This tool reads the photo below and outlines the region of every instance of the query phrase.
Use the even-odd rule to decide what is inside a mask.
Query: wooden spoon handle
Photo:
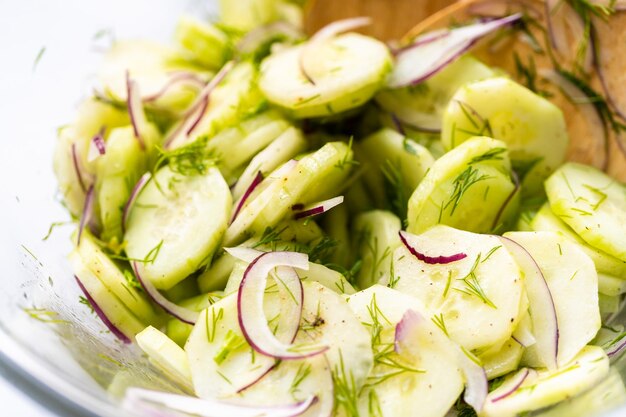
[[[361,31],[364,33],[385,40],[398,39],[419,22],[439,10],[455,2],[455,0],[309,0],[305,16],[305,30],[310,34],[334,20],[359,16],[368,16],[373,18],[373,24]]]

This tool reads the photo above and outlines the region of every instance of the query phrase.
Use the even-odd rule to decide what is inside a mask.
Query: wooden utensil
[[[533,24],[498,42],[483,42],[472,53],[490,65],[504,69],[508,74],[522,84],[534,87],[562,109],[567,122],[570,141],[567,158],[595,166],[626,183],[626,130],[620,132],[612,127],[606,112],[595,103],[581,103],[571,99],[556,85],[548,81],[547,76],[554,73],[557,66],[574,74],[607,101],[617,121],[626,124],[615,109],[626,111],[626,56],[623,52],[626,44],[626,12],[617,12],[606,20],[592,15],[596,45],[600,46],[587,61],[586,73],[581,73],[577,56],[584,35],[575,31],[580,17],[566,2],[555,2],[566,5],[554,9],[549,13],[552,32],[561,29],[565,47],[555,48],[553,39],[545,32],[548,26],[547,9],[544,0],[425,0],[310,0],[305,16],[305,27],[311,33],[333,20],[357,16],[372,16],[373,25],[362,32],[386,40],[413,37],[425,32],[446,27],[453,23],[468,22],[485,15],[504,15],[521,12],[531,17]],[[605,88],[602,83],[600,74],[604,74]],[[532,35],[536,41],[530,41],[528,35]]]

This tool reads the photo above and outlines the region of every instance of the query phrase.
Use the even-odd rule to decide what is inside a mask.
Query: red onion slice
[[[89,223],[93,214],[93,208],[95,196],[94,187],[93,185],[89,187],[87,192],[83,209],[79,223],[79,226],[77,234],[77,241],[76,246],[80,245],[81,239],[84,229]]]
[[[400,88],[419,83],[424,81],[457,59],[483,37],[501,28],[511,24],[521,19],[522,15],[518,13],[504,18],[487,21],[449,30],[446,35],[439,32],[434,39],[432,34],[427,34],[417,38],[412,45],[400,51],[396,56],[396,64],[387,85],[392,88]]]
[[[451,255],[428,256],[423,253],[419,252],[408,240],[413,236],[407,232],[403,231],[399,231],[400,240],[410,253],[414,256],[419,260],[428,264],[446,264],[458,261],[463,259],[468,256],[464,253],[459,253]]]
[[[165,311],[169,314],[181,321],[188,324],[195,324],[199,315],[199,313],[195,311],[182,307],[166,299],[154,286],[149,279],[143,279],[140,274],[137,261],[132,261],[132,267],[137,279],[148,296]]]
[[[208,107],[211,93],[224,79],[228,75],[235,65],[235,61],[228,61],[219,71],[204,87],[198,94],[195,100],[182,114],[182,119],[177,126],[168,136],[164,142],[165,149],[171,149],[173,145],[180,146],[184,143],[193,132],[204,116]]]
[[[576,41],[584,39],[585,35],[585,24],[581,16],[575,11],[573,7],[566,2],[561,0],[546,0],[544,4],[548,34],[553,50],[562,56],[567,57],[572,57],[572,44],[567,35],[568,30],[571,32],[571,39]],[[593,63],[593,44],[589,43],[585,51],[585,55],[582,64],[583,69],[587,72],[591,70]]]
[[[127,230],[126,229],[130,212],[138,196],[148,182],[151,178],[151,173],[145,173],[138,181],[134,186],[128,199],[123,209],[122,226],[123,231]]]
[[[95,300],[87,290],[79,278],[75,274],[74,276],[76,282],[96,314],[111,333],[124,343],[128,344],[132,343],[131,339],[127,336],[117,327],[112,323],[98,304]]]
[[[281,417],[294,417],[302,415],[314,404],[318,401],[316,396],[310,396],[306,400],[285,405],[267,406],[245,406],[216,400],[202,399],[194,397],[138,388],[129,388],[126,392],[123,408],[130,410],[135,410],[137,404],[149,405],[157,404],[173,410],[203,417],[258,417],[262,416]]]
[[[192,72],[182,71],[181,72],[177,72],[170,75],[170,79],[155,93],[145,97],[143,97],[143,102],[146,103],[154,102],[158,100],[162,97],[173,87],[179,84],[185,84],[200,89],[204,87],[205,83],[202,79]]]
[[[450,344],[454,349],[457,355],[456,360],[459,367],[465,378],[466,387],[464,397],[465,402],[470,405],[479,413],[482,409],[488,393],[488,382],[486,374],[484,370],[471,355],[457,345],[451,340]],[[395,351],[400,354],[405,351],[412,351],[419,352],[419,347],[415,343],[420,326],[425,322],[424,316],[413,310],[407,310],[400,321],[396,326],[394,344]]]
[[[249,263],[252,262],[266,252],[260,251],[255,249],[238,246],[239,247],[224,248],[225,251],[235,258]]]
[[[317,215],[322,214],[339,205],[343,203],[344,199],[344,196],[339,196],[327,200],[311,204],[307,206],[301,208],[293,209],[297,212],[293,215],[295,219],[300,219]]]
[[[548,369],[553,370],[557,368],[557,361],[559,338],[559,331],[557,317],[553,299],[550,290],[543,274],[536,261],[524,247],[510,238],[498,236],[499,238],[524,273],[526,289],[528,294],[531,321],[533,326],[533,332],[536,340],[535,344],[538,356]]]
[[[87,188],[84,181],[77,151],[76,147],[76,143],[72,143],[71,148],[72,161],[78,182],[83,192],[87,192]]]
[[[369,17],[355,17],[336,21],[335,21],[325,26],[315,33],[300,51],[299,62],[300,69],[303,75],[311,84],[315,85],[315,82],[313,78],[307,70],[307,57],[315,58],[314,48],[323,42],[334,37],[339,34],[346,32],[365,26],[370,25],[373,20]]]
[[[131,79],[128,71],[126,71],[127,108],[134,134],[142,150],[146,148],[140,131],[148,124],[143,108],[139,87],[136,81]]]
[[[237,203],[230,222],[231,224],[236,218],[242,208],[247,200],[260,183],[263,181],[264,177],[261,171],[258,171],[256,175],[242,196]]]
[[[95,135],[90,142],[87,158],[87,162],[92,162],[101,156],[106,154],[106,148],[104,140],[104,135],[105,129],[103,127],[98,134]]]
[[[323,346],[296,346],[283,343],[271,332],[263,307],[264,296],[268,275],[275,269],[279,290],[288,292],[293,303],[287,303],[283,308],[288,308],[292,311],[284,311],[283,315],[289,318],[291,322],[298,326],[303,304],[303,289],[300,279],[293,268],[309,270],[308,255],[294,252],[267,252],[259,256],[249,264],[245,272],[239,288],[237,304],[239,325],[246,340],[254,350],[264,355],[280,359],[299,359],[314,356],[326,351],[329,347]]]
[[[494,403],[506,398],[512,394],[519,389],[519,388],[524,382],[530,374],[531,371],[527,368],[520,370],[516,376],[516,380],[512,387],[505,392],[491,399],[491,402]]]

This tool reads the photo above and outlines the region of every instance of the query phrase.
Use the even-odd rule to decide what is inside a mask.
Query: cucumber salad
[[[144,40],[117,40],[105,55],[93,95],[80,104],[75,120],[60,129],[53,165],[66,206],[77,224],[70,261],[77,286],[110,333],[128,348],[144,351],[153,366],[181,390],[175,394],[130,386],[122,405],[140,415],[409,417],[555,415],[589,415],[626,400],[626,388],[611,365],[626,349],[625,329],[616,323],[626,291],[626,185],[599,167],[571,161],[572,124],[552,91],[567,92],[563,71],[535,66],[532,84],[482,58],[481,51],[516,35],[532,41],[533,2],[520,2],[514,10],[497,6],[508,2],[480,2],[482,15],[389,44],[357,32],[371,23],[369,17],[336,21],[307,38],[302,31],[302,10],[296,2],[260,0],[222,1],[220,21],[209,22],[186,16],[179,21],[172,46]],[[600,114],[585,107],[578,116],[603,117],[606,131],[621,133],[618,104],[609,99]],[[620,11],[606,1],[607,16]],[[535,45],[548,51],[550,40]]]

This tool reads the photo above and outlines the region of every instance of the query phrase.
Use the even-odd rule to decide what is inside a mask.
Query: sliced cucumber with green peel
[[[231,0],[219,0],[220,12],[220,19],[223,24],[239,31],[245,32],[253,29],[256,27],[269,23],[278,18],[277,5],[277,0],[243,0],[235,3]]]
[[[408,199],[435,161],[428,150],[414,141],[390,129],[385,128],[367,137],[356,145],[356,149],[359,160],[367,163],[364,179],[378,204],[382,207],[389,206],[401,216],[405,215]]]
[[[133,188],[143,173],[149,169],[150,153],[144,150],[136,137],[132,125],[112,130],[106,142],[106,153],[98,158],[96,174],[96,200],[99,208],[100,220],[102,227],[101,240],[108,241],[115,239],[121,243],[124,231],[123,219],[125,206],[131,194]],[[152,125],[147,125],[150,127],[141,133],[144,145],[150,149],[158,142],[160,136],[157,129]]]
[[[570,361],[588,343],[594,338],[601,325],[600,315],[598,305],[598,278],[593,262],[576,244],[559,234],[551,232],[510,232],[503,235],[524,247],[533,258],[542,272],[551,294],[556,314],[557,324],[556,335],[546,335],[557,339],[557,364],[560,368]],[[529,350],[533,350],[535,346],[530,346]]]
[[[486,417],[513,417],[522,413],[540,409],[574,397],[601,382],[609,372],[609,359],[601,348],[592,346],[586,346],[570,361],[564,364],[561,369],[554,371],[541,370],[537,371],[524,368],[506,379],[503,384],[489,394],[483,410],[480,415]]]
[[[144,279],[149,279],[157,288],[165,290],[169,289],[208,262],[219,244],[228,223],[232,200],[228,186],[216,168],[211,168],[203,175],[185,176],[174,172],[167,166],[160,169],[140,193],[130,212],[125,238],[127,243],[125,250],[128,257],[137,261],[137,269]]]
[[[143,292],[137,288],[138,283],[130,281],[116,263],[110,259],[108,255],[102,251],[90,233],[83,231],[80,244],[76,247],[76,252],[82,261],[82,264],[95,276],[99,279],[106,288],[110,291],[135,315],[146,323],[157,324],[160,322],[158,316],[149,300]]]
[[[214,25],[208,22],[202,22],[190,16],[184,16],[179,19],[175,32],[175,39],[189,55],[193,60],[208,68],[216,70],[220,68],[230,57],[232,53],[232,46],[231,42],[226,34]]]
[[[417,258],[403,245],[395,250],[393,257],[394,273],[396,277],[395,289],[419,299],[437,320],[444,323],[450,338],[465,348],[476,352],[497,351],[510,339],[521,318],[521,306],[526,303],[522,275],[515,260],[496,236],[475,234],[439,225],[418,236],[405,234],[407,243],[426,256],[455,256],[461,259],[446,263],[428,263]]]
[[[294,127],[290,127],[254,157],[240,176],[236,184],[233,189],[233,199],[238,200],[252,183],[255,176],[259,171],[263,175],[267,175],[279,167],[279,166],[303,152],[308,148],[308,144],[301,131]]]
[[[514,339],[512,338],[503,345],[499,351],[492,354],[479,356],[488,379],[493,379],[505,375],[518,369],[524,351],[524,347]]]
[[[467,141],[452,150],[436,161],[411,196],[408,203],[408,231],[412,233],[420,233],[437,224],[442,224],[478,233],[490,233],[509,220],[502,217],[503,213],[508,213],[511,218],[515,211],[515,207],[508,207],[518,201],[514,198],[517,189],[510,176],[510,165],[507,148],[503,142],[485,137],[477,137]]]
[[[179,346],[183,349],[193,329],[193,325],[183,322],[177,319],[172,319],[167,322],[165,330],[166,335],[172,340]]]
[[[378,210],[361,213],[355,220],[353,225],[354,233],[359,237],[358,254],[363,263],[355,281],[361,289],[365,289],[378,282],[385,276],[390,280],[390,275],[394,250],[401,244],[398,233],[401,229],[401,222],[399,218],[392,213]]]
[[[389,288],[378,285],[373,286],[350,296],[348,303],[359,319],[370,330],[372,346],[375,355],[374,368],[368,378],[366,388],[360,393],[359,406],[362,415],[369,416],[377,415],[370,412],[372,404],[377,404],[383,416],[414,416],[418,409],[420,416],[431,417],[443,416],[452,406],[464,389],[464,379],[456,363],[456,358],[450,346],[451,342],[437,325],[429,320],[419,324],[422,329],[419,347],[419,357],[414,358],[406,357],[395,352],[394,345],[396,326],[407,310],[414,310],[427,317],[430,316],[419,300]]]
[[[191,117],[185,118],[171,129],[167,136],[168,140],[166,146],[170,149],[175,149],[190,143],[203,136],[211,137],[224,128],[235,125],[247,115],[256,111],[264,101],[257,87],[257,72],[254,65],[250,62],[244,61],[236,65],[210,94],[210,98],[206,107],[202,106]]]
[[[136,335],[136,341],[139,346],[148,356],[150,361],[158,368],[175,381],[182,385],[182,387],[190,391],[192,387],[191,373],[187,356],[184,350],[167,336],[152,326],[149,326],[141,332]]]
[[[273,54],[264,60],[261,66],[260,88],[270,102],[285,109],[293,118],[308,118],[334,115],[360,106],[369,100],[383,84],[391,68],[391,58],[388,48],[382,42],[369,37],[353,33],[348,33],[331,39],[318,42],[313,45],[304,44],[292,47]],[[305,67],[306,75],[302,72]]]
[[[626,293],[626,280],[622,278],[618,278],[600,273],[598,273],[598,289],[599,293],[610,296],[615,296],[620,295]]]
[[[69,260],[75,275],[84,289],[95,302],[100,312],[105,315],[109,323],[128,340],[132,341],[136,335],[146,327],[146,324],[136,317],[134,313],[123,303],[119,299],[115,294],[104,285],[98,277],[89,270],[83,261],[81,256],[75,251],[69,255]],[[114,330],[109,325],[105,323],[110,330]]]
[[[443,115],[448,103],[459,87],[469,82],[481,80],[498,76],[495,71],[469,55],[464,55],[441,70],[427,80],[416,85],[398,89],[385,89],[377,94],[376,100],[383,109],[397,117],[401,123],[405,124],[410,128],[412,127],[426,131],[441,131]]]
[[[549,101],[526,88],[507,78],[499,77],[465,84],[454,94],[443,116],[442,142],[447,149],[453,149],[474,136],[491,136],[506,143],[514,166],[520,175],[524,193],[528,195],[541,194],[543,181],[564,161],[568,142],[568,136],[564,118],[561,110]]]
[[[536,214],[530,224],[532,230],[539,231],[550,231],[559,233],[577,243],[593,261],[598,272],[609,275],[626,279],[626,262],[616,258],[601,250],[593,247],[588,244],[583,240],[564,222],[552,212],[550,205],[546,202]]]
[[[545,186],[552,211],[573,229],[575,233],[590,245],[615,257],[622,261],[626,262],[626,186],[596,169],[592,167],[570,162],[561,167],[546,181]]]
[[[344,142],[330,142],[315,152],[307,155],[298,161],[294,168],[275,179],[272,174],[261,183],[260,188],[266,183],[267,187],[261,190],[256,196],[252,195],[226,233],[224,244],[230,246],[240,243],[248,236],[255,235],[261,235],[268,227],[272,228],[292,213],[292,207],[298,204],[306,204],[323,200],[332,196],[349,175],[352,161],[352,151]]]

